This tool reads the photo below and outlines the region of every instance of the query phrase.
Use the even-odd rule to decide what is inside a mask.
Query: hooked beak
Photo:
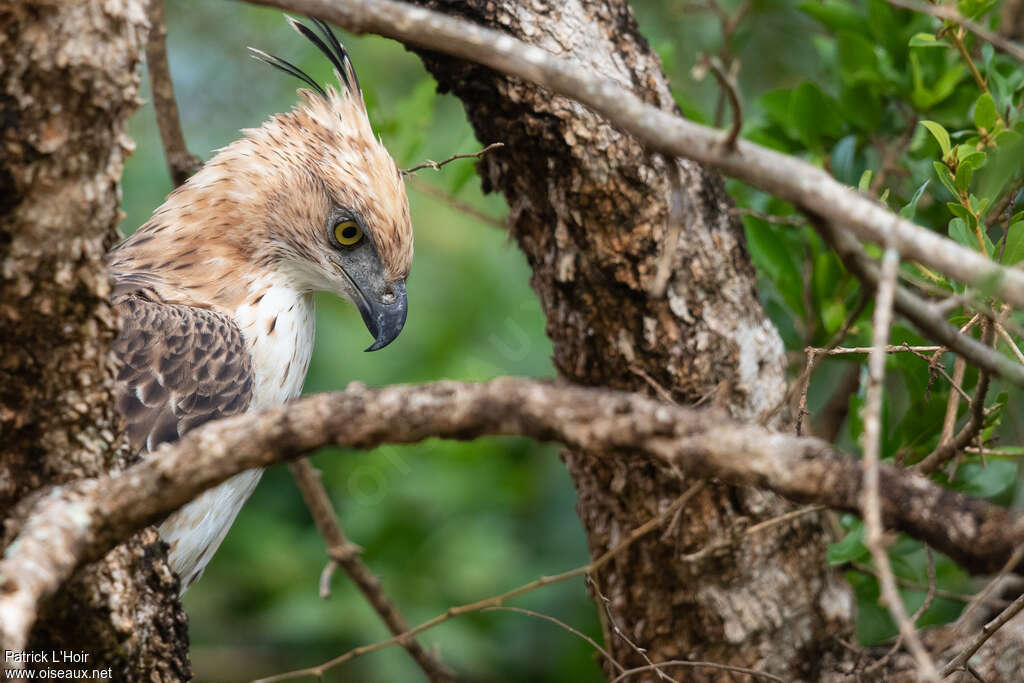
[[[357,307],[367,328],[376,341],[364,351],[369,352],[379,350],[395,340],[403,328],[407,314],[407,305],[406,286],[404,281],[398,281],[387,285],[379,296],[368,296],[360,289]]]

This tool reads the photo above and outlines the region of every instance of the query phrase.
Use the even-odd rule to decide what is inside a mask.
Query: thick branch
[[[1024,309],[1024,272],[1000,266],[979,253],[895,215],[870,198],[835,180],[825,171],[796,158],[743,140],[731,148],[722,145],[722,134],[645,103],[633,93],[552,54],[500,32],[394,0],[250,0],[254,3],[317,16],[357,33],[375,33],[413,45],[467,59],[535,83],[588,106],[656,151],[704,163],[819,216],[867,241],[890,245],[905,258],[915,260],[959,281],[984,286]]]
[[[54,593],[79,565],[98,558],[137,529],[156,522],[200,493],[241,471],[293,459],[328,444],[367,449],[386,443],[414,443],[431,437],[471,439],[486,435],[524,435],[540,441],[555,441],[610,458],[650,458],[693,475],[772,490],[796,501],[817,503],[852,512],[859,510],[861,462],[841,455],[819,440],[772,433],[761,427],[741,424],[719,413],[665,404],[635,394],[558,385],[539,381],[504,378],[482,384],[451,382],[369,389],[357,384],[342,392],[308,397],[274,409],[218,421],[189,433],[174,445],[165,445],[143,462],[117,473],[56,488],[37,503],[0,565],[0,644],[14,650],[23,645],[39,602]],[[973,570],[993,571],[1004,564],[1015,544],[1024,539],[1024,524],[1003,508],[938,487],[920,476],[883,466],[878,472],[884,524],[904,530]]]

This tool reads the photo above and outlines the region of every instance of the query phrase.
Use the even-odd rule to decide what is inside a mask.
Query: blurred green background
[[[809,2],[755,0],[723,51],[720,23],[712,13],[684,0],[636,0],[633,5],[642,30],[662,59],[683,113],[700,122],[729,121],[712,78],[697,82],[690,73],[701,51],[739,57],[745,136],[827,166],[843,181],[855,185],[863,170],[878,166],[877,140],[899,138],[904,100],[950,125],[963,122],[976,95],[962,75],[942,81],[942,73],[959,67],[933,49],[923,57],[925,76],[906,76],[907,36],[932,29],[929,19],[894,13],[881,0]],[[505,437],[464,444],[437,441],[364,453],[325,451],[315,457],[349,537],[365,549],[364,559],[414,625],[458,604],[480,599],[588,561],[572,486],[554,447]],[[417,254],[408,286],[410,318],[401,337],[381,353],[362,353],[370,338],[353,307],[332,297],[319,298],[316,348],[305,391],[334,391],[355,380],[374,385],[441,379],[482,380],[502,375],[552,376],[551,350],[523,256],[501,231],[410,188]],[[316,585],[325,560],[324,546],[286,469],[270,470],[201,580],[186,596],[196,677],[202,681],[244,680],[311,665],[388,635],[376,616],[340,572],[329,601],[319,599]],[[297,82],[247,57],[248,45],[295,62],[320,81],[332,80],[326,59],[288,28],[279,12],[237,3],[168,0],[168,51],[185,133],[191,151],[207,159],[219,148],[295,102]],[[373,123],[401,167],[479,149],[457,100],[438,94],[418,58],[390,40],[342,34],[361,78]],[[810,231],[747,219],[746,228],[763,302],[797,360],[804,345],[823,345],[858,299],[857,287]],[[546,621],[504,611],[461,616],[421,635],[466,681],[602,680],[589,645]],[[888,457],[937,433],[947,388],[929,383],[924,362],[904,357],[890,361],[891,394],[886,411]],[[162,201],[171,188],[145,82],[142,106],[130,124],[138,149],[125,167],[123,231],[132,232]],[[580,580],[531,592],[513,604],[550,614],[599,639],[598,617]],[[508,212],[500,196],[482,197],[472,161],[418,173],[420,179],[499,219]],[[325,680],[402,681],[422,678],[403,649],[391,648],[328,671]],[[862,614],[858,632],[863,642],[879,642],[895,633],[869,573],[850,570]],[[994,468],[968,463],[959,474],[961,489],[1009,503],[1017,463],[997,460]],[[910,148],[909,171],[893,182],[893,197],[908,197],[930,172],[934,145],[921,134]],[[921,545],[904,539],[892,549],[900,578],[920,583],[926,562]],[[811,410],[825,402],[838,377],[863,358],[826,361],[811,386]],[[836,565],[867,561],[856,519],[844,518],[849,535],[829,552]],[[889,70],[848,62],[850,53],[875,59],[841,31],[870,29],[889,42],[871,49]],[[731,181],[729,187],[742,205],[788,214],[788,206]],[[964,573],[940,559],[939,587],[959,593],[972,588]],[[918,220],[942,230],[941,203],[925,195]],[[954,617],[962,603],[939,600],[923,618],[934,623]],[[860,423],[854,419],[840,435],[840,444],[854,451]],[[855,324],[850,343],[867,341],[867,322]],[[905,591],[910,610],[921,603],[923,591]],[[804,267],[811,267],[810,299],[804,298]],[[897,327],[894,338],[918,341],[910,331]],[[856,70],[858,81],[850,86],[843,70]],[[927,90],[934,81],[946,82],[946,91]],[[720,6],[731,12],[741,3],[727,0]]]

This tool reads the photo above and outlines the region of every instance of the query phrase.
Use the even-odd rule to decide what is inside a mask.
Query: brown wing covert
[[[228,317],[203,308],[154,302],[138,296],[129,295],[118,301],[117,306],[123,322],[123,329],[113,348],[118,359],[117,390],[118,406],[125,418],[129,440],[134,448],[152,450],[162,443],[175,441],[190,430],[208,421],[241,413],[248,408],[253,392],[253,373],[250,355],[239,329]]]

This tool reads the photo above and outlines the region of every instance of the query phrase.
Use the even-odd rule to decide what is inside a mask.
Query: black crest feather
[[[362,97],[357,76],[347,51],[327,24],[319,19],[311,17],[309,18],[320,32],[321,36],[301,22],[291,17],[286,17],[287,21],[297,32],[315,45],[331,62],[341,83],[350,94]],[[256,58],[284,72],[301,80],[326,97],[325,89],[300,68],[285,60],[250,47]]]

